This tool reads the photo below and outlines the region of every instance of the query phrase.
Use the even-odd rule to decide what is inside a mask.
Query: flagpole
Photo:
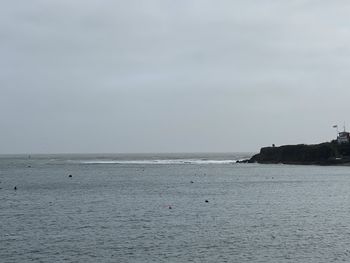
[[[333,128],[336,128],[336,138],[338,138],[339,130],[338,129],[338,125],[333,125]]]

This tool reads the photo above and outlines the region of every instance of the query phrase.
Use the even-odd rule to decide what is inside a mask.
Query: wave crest
[[[158,160],[85,160],[75,161],[76,163],[89,165],[104,164],[130,165],[167,165],[171,164],[178,165],[187,165],[185,164],[191,165],[189,164],[195,165],[216,164],[232,164],[236,163],[237,160],[214,160],[192,159],[160,159]]]

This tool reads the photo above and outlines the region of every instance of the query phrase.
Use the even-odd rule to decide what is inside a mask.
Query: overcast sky
[[[350,92],[350,1],[302,0],[131,0],[40,0],[22,1],[2,1],[0,8],[0,153],[188,152],[212,152],[258,151],[260,147],[273,144],[314,143],[331,140],[337,134],[331,125],[346,122],[350,128],[349,104]]]

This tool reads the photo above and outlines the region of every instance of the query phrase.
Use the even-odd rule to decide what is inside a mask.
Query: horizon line
[[[119,155],[128,154],[132,155],[143,154],[147,155],[152,154],[235,154],[239,153],[246,154],[255,153],[255,151],[202,151],[186,151],[182,152],[178,151],[171,152],[167,152],[163,151],[165,152],[84,152],[86,153],[78,152],[67,152],[45,153],[37,153],[39,152],[33,153],[0,153],[0,156],[21,155],[31,156],[40,155],[113,155],[111,154]]]

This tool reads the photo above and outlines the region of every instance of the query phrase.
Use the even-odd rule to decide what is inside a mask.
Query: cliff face
[[[339,164],[350,163],[350,144],[345,144],[339,145],[335,141],[312,145],[307,145],[303,144],[297,145],[288,145],[277,147],[266,147],[261,149],[259,154],[252,157],[248,162],[269,163],[298,164],[309,164],[330,165]]]

